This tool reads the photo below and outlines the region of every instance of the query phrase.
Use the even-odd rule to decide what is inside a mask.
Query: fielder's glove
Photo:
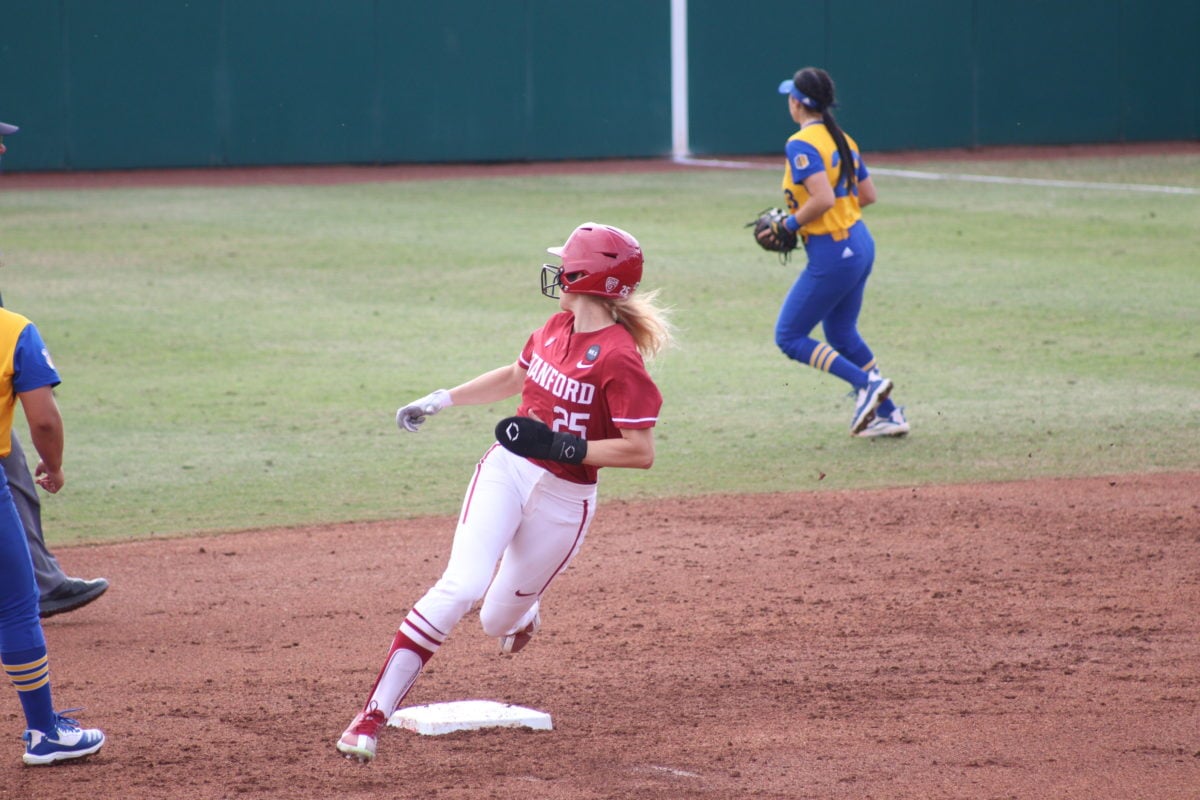
[[[397,425],[402,429],[411,432],[416,432],[428,417],[453,404],[448,390],[440,389],[399,409],[396,416]]]
[[[515,416],[503,419],[496,425],[495,434],[497,441],[509,451],[523,457],[577,464],[583,461],[587,453],[587,441],[570,433],[552,431],[545,423],[531,418]]]
[[[745,228],[753,226],[755,240],[763,249],[778,253],[781,263],[787,262],[791,252],[797,247],[798,239],[796,231],[789,229],[786,224],[788,219],[793,215],[779,208],[770,208],[761,212],[758,218],[746,224]]]

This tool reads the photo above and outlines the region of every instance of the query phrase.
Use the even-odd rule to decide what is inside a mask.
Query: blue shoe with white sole
[[[897,407],[890,416],[876,416],[858,436],[864,438],[887,437],[902,437],[910,433],[910,426],[907,420],[902,407]]]
[[[869,381],[865,389],[860,390],[857,404],[851,427],[851,435],[856,435],[865,429],[874,418],[876,410],[881,403],[888,397],[893,387],[892,380],[885,378]]]
[[[85,757],[99,751],[105,742],[105,735],[98,729],[81,728],[76,720],[66,717],[60,713],[55,715],[55,722],[52,730],[44,731],[32,729],[25,730],[23,738],[27,747],[22,761],[28,765],[49,765],[57,762]],[[71,709],[62,713],[69,713],[80,709]]]

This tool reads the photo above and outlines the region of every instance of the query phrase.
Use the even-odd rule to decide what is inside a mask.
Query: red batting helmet
[[[577,227],[561,247],[548,248],[548,252],[562,259],[562,266],[543,265],[542,280],[542,293],[551,298],[558,297],[558,292],[587,294],[614,299],[628,297],[638,288],[643,272],[643,253],[637,240],[630,234],[616,227],[592,222],[587,222]]]

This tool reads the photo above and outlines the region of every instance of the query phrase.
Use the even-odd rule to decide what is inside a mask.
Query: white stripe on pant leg
[[[413,625],[409,618],[406,618],[400,627],[401,632],[415,643],[420,646],[434,653],[443,642],[432,638],[421,629]]]

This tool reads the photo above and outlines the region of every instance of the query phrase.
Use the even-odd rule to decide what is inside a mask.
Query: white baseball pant
[[[499,637],[515,632],[532,620],[539,597],[580,550],[595,512],[597,485],[576,484],[560,478],[495,444],[481,459],[464,499],[447,567],[438,582],[415,604],[414,609],[439,630],[448,633],[481,597],[480,622],[487,636]]]

